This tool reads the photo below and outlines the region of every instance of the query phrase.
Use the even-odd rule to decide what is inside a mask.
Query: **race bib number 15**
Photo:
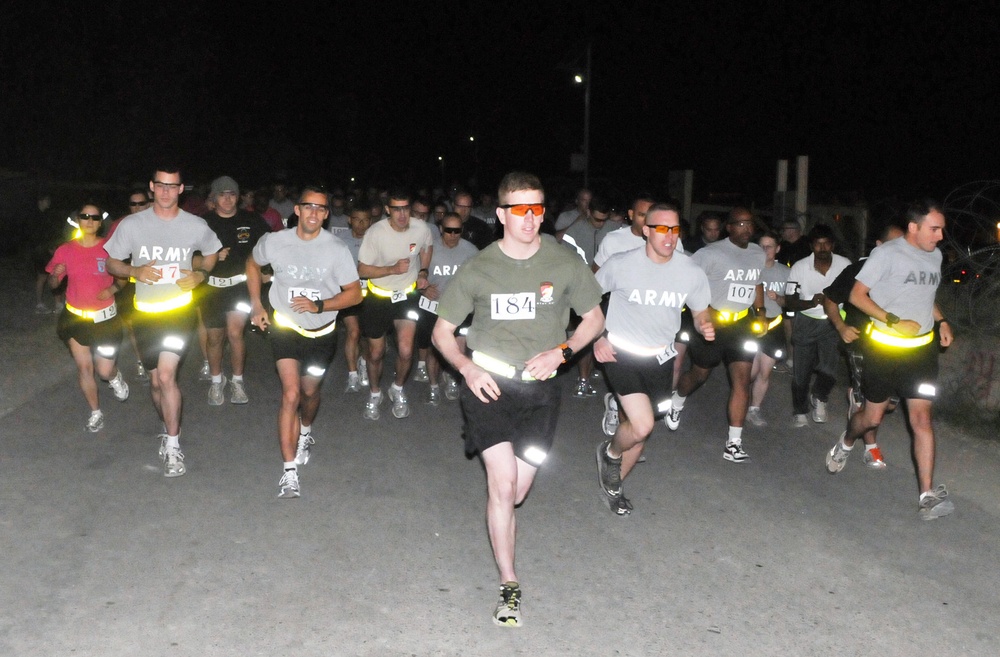
[[[491,294],[491,318],[495,320],[522,320],[535,318],[535,293],[530,292],[511,294]]]

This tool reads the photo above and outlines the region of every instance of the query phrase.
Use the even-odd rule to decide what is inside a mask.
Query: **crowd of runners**
[[[514,566],[517,508],[526,497],[555,437],[563,388],[552,380],[561,369],[577,373],[571,396],[604,406],[596,457],[600,491],[613,515],[625,517],[634,510],[623,488],[659,418],[673,432],[682,424],[686,402],[721,364],[728,375],[727,431],[720,456],[736,465],[750,461],[743,425],[766,425],[763,407],[773,369],[791,367],[793,412],[788,430],[830,421],[826,408],[843,362],[849,371],[849,411],[844,432],[825,457],[827,471],[842,471],[859,439],[867,468],[886,468],[876,437],[884,414],[901,404],[909,417],[917,472],[919,517],[931,520],[953,512],[946,489],[933,484],[934,448],[931,408],[936,392],[938,351],[954,337],[935,300],[941,269],[942,210],[931,200],[916,201],[882,231],[869,257],[854,264],[836,252],[836,233],[819,223],[805,236],[796,220],[771,228],[743,207],[698,216],[693,234],[685,234],[677,204],[640,193],[618,209],[582,188],[572,208],[560,213],[549,207],[541,181],[531,173],[511,172],[474,207],[473,195],[460,189],[437,199],[396,187],[361,195],[305,185],[291,199],[281,184],[268,196],[243,189],[228,175],[214,179],[201,207],[182,208],[183,179],[180,169],[162,166],[128,196],[129,214],[111,222],[102,208],[88,201],[72,214],[79,231],[48,258],[39,281],[62,293],[57,329],[78,367],[80,386],[90,411],[85,427],[94,433],[104,428],[97,377],[123,402],[131,394],[126,378],[147,383],[161,426],[158,449],[166,478],[188,472],[180,442],[182,397],[177,371],[186,352],[201,349],[209,405],[250,403],[244,380],[247,329],[263,331],[270,345],[282,393],[276,427],[282,463],[278,497],[300,497],[299,468],[309,463],[324,378],[340,378],[345,394],[367,394],[363,418],[381,422],[383,407],[399,422],[409,417],[414,381],[427,383],[421,403],[461,402],[467,452],[480,454],[487,476],[487,529],[501,580],[501,597],[492,619],[501,626],[521,625],[521,592]],[[117,357],[124,339],[130,340],[138,362],[128,367]],[[346,372],[328,372],[339,341],[346,357]],[[600,375],[609,391],[601,400],[593,384]]]

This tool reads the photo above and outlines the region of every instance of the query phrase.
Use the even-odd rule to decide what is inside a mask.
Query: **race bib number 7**
[[[727,299],[730,301],[749,304],[753,302],[755,298],[755,286],[734,283],[730,285]]]
[[[491,294],[491,318],[495,320],[518,320],[535,319],[536,293],[530,292],[511,294]]]

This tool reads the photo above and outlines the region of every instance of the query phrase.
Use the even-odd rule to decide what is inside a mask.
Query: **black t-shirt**
[[[494,228],[478,217],[470,216],[463,224],[463,230],[462,237],[471,242],[480,250],[481,250],[496,240],[498,237]]]
[[[270,228],[260,215],[243,210],[238,210],[235,216],[224,218],[213,212],[206,214],[204,219],[222,242],[224,248],[229,247],[230,251],[226,260],[219,260],[210,275],[222,278],[232,277],[245,272],[246,261],[260,237],[270,232]]]
[[[827,298],[843,306],[846,316],[844,321],[849,326],[862,330],[869,321],[869,317],[848,301],[858,275],[866,259],[862,259],[847,266],[838,276],[823,292]]]
[[[802,238],[793,244],[783,240],[780,243],[780,248],[776,260],[785,264],[789,267],[796,262],[812,254],[811,245],[807,239]]]

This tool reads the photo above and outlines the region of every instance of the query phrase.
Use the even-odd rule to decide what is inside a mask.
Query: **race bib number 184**
[[[536,302],[535,293],[530,292],[510,294],[491,294],[491,318],[495,320],[522,320],[535,318],[535,306]]]

